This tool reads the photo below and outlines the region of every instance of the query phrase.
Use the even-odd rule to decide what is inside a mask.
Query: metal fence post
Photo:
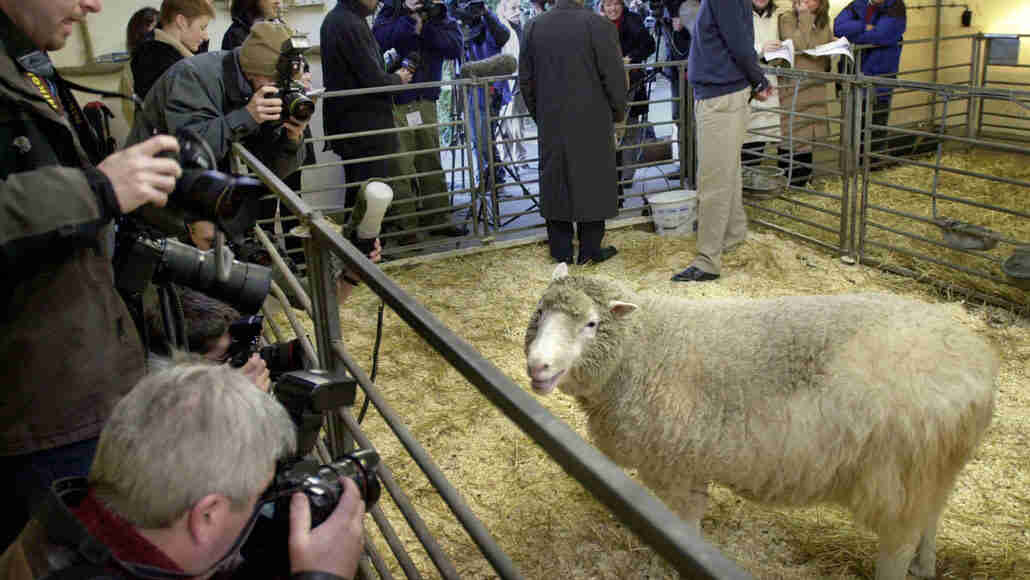
[[[689,90],[685,76],[684,64],[682,63],[675,67],[679,85],[679,99],[676,105],[679,111],[677,126],[679,159],[679,178],[681,187],[689,189],[692,182],[688,180],[688,164],[690,164],[689,153],[686,145],[691,139],[688,129],[690,125],[687,117],[688,113],[687,103]],[[684,153],[688,153],[685,157]]]
[[[332,344],[341,340],[341,332],[336,282],[332,270],[332,256],[326,246],[313,236],[304,238],[304,246],[306,257],[308,284],[311,294],[312,311],[311,315],[316,341],[319,367],[331,373],[344,372],[344,367],[337,361]],[[325,415],[330,454],[333,459],[354,448],[353,437],[343,423],[338,413],[328,411]],[[316,212],[313,217],[318,220],[321,216]]]
[[[980,50],[980,54],[982,62],[981,73],[979,83],[979,88],[986,88],[988,81],[988,70],[991,38],[984,37],[982,33],[978,35],[982,42]],[[982,95],[978,98],[977,115],[977,121],[975,130],[977,139],[982,137],[982,128],[984,112],[984,96]]]

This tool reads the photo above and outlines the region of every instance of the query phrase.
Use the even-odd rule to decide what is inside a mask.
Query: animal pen
[[[388,261],[379,269],[347,243],[337,224],[347,213],[308,204],[319,191],[292,192],[241,146],[235,149],[239,161],[266,182],[290,215],[257,233],[288,287],[272,286],[283,308],[266,311],[268,340],[314,336],[305,346],[311,366],[349,373],[365,395],[358,405],[329,413],[323,458],[357,447],[375,447],[383,457],[384,499],[372,509],[363,577],[649,578],[850,578],[869,577],[875,548],[872,540],[833,507],[785,511],[746,504],[726,490],[715,490],[703,532],[712,545],[686,530],[676,515],[583,439],[584,424],[569,397],[552,397],[544,406],[524,390],[523,327],[550,273],[542,222],[526,219],[536,213],[537,183],[510,170],[508,184],[497,183],[492,169],[516,164],[496,157],[494,149],[514,142],[492,131],[482,137],[490,165],[477,187],[467,119],[446,117],[436,127],[458,136],[440,148],[451,184],[452,214],[470,230],[462,239],[427,239],[410,248],[389,243],[408,230],[384,232]],[[1025,454],[1030,413],[1030,324],[1026,323],[1030,252],[1029,94],[1018,80],[1001,80],[1000,72],[1028,67],[1002,58],[1012,37],[968,35],[905,43],[963,57],[937,63],[933,70],[902,71],[897,79],[770,68],[785,95],[810,84],[826,86],[828,138],[812,142],[814,179],[807,187],[790,186],[786,174],[752,179],[745,201],[752,221],[764,227],[726,257],[728,274],[717,285],[675,285],[667,279],[693,255],[692,240],[646,233],[646,196],[695,182],[691,98],[652,100],[681,108],[680,122],[641,119],[627,128],[677,130],[680,175],[660,173],[673,160],[671,138],[623,140],[624,168],[636,169],[618,218],[607,225],[620,256],[583,272],[618,277],[634,285],[698,298],[885,290],[935,300],[961,298],[983,306],[962,321],[989,336],[1003,354],[998,413],[985,444],[963,474],[940,531],[939,564],[959,577],[1030,577],[1030,507],[1023,496],[1030,483]],[[333,253],[366,282],[341,310],[327,271]],[[303,239],[306,282],[296,279],[278,256],[279,225]],[[894,90],[891,123],[876,126],[861,114],[878,86]],[[460,100],[496,79],[470,79],[403,87],[444,85]],[[387,218],[387,223],[420,212],[411,204]],[[331,96],[397,90],[386,88],[326,94]],[[362,137],[355,134],[315,137],[315,141]],[[787,98],[777,112],[796,116]],[[781,148],[802,145],[784,134]],[[778,156],[768,153],[764,165],[774,167]],[[358,362],[366,354],[373,358],[369,368]],[[909,78],[930,74],[934,82]]]

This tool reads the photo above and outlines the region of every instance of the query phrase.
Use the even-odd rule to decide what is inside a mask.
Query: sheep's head
[[[555,387],[561,385],[566,392],[573,395],[587,395],[576,391],[606,378],[616,359],[614,350],[618,348],[618,320],[637,310],[637,305],[616,299],[622,293],[617,286],[611,283],[590,278],[569,277],[566,264],[559,264],[552,277],[552,282],[540,300],[527,328],[525,347],[527,370],[534,392],[543,395],[549,394]],[[570,375],[583,375],[587,380],[569,380]]]

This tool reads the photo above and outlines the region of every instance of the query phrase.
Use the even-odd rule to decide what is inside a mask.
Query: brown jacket
[[[0,269],[0,364],[4,369],[4,388],[0,400],[0,455],[17,455],[60,446],[97,436],[113,405],[144,373],[143,349],[128,310],[114,288],[111,261],[102,249],[113,219],[119,212],[110,181],[87,161],[87,156],[66,117],[55,112],[32,83],[18,69],[11,54],[23,54],[32,49],[29,41],[0,10]]]
[[[779,33],[782,40],[792,39],[795,50],[795,69],[818,72],[828,72],[830,67],[830,57],[814,57],[801,52],[834,40],[829,22],[822,28],[815,27],[815,16],[810,12],[795,14],[792,10],[781,14],[779,18]],[[813,115],[827,115],[827,82],[802,80],[795,99],[795,81],[791,79],[780,79],[780,108]],[[818,139],[827,136],[827,121],[794,117],[793,138],[800,138],[808,140]],[[788,115],[782,115],[781,135],[785,138],[791,135]]]

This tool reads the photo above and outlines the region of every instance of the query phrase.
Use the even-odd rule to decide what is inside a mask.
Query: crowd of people
[[[313,158],[307,118],[285,110],[280,83],[285,58],[292,81],[311,89],[308,65],[285,53],[295,33],[279,19],[281,0],[232,0],[232,22],[218,50],[208,51],[208,29],[216,13],[210,0],[166,0],[131,16],[125,38],[132,57],[121,78],[123,92],[135,95],[129,138],[121,149],[107,153],[47,53],[61,49],[80,21],[102,8],[100,0],[0,0],[0,126],[11,138],[0,161],[0,263],[8,274],[0,285],[3,313],[0,350],[8,384],[1,406],[0,456],[8,505],[3,523],[0,577],[210,577],[229,573],[261,507],[277,461],[296,448],[296,426],[268,391],[270,370],[258,355],[228,366],[229,325],[247,313],[187,287],[176,290],[187,322],[185,363],[176,364],[173,348],[145,350],[141,332],[162,346],[168,326],[160,305],[149,304],[137,321],[115,283],[114,230],[136,220],[208,252],[220,226],[168,201],[183,175],[181,133],[196,135],[214,158],[213,171],[228,172],[232,145],[239,141],[278,176],[299,186],[299,167]],[[528,114],[538,130],[540,204],[554,261],[582,264],[603,262],[618,252],[604,243],[605,221],[617,215],[621,195],[618,139],[645,131],[647,72],[624,67],[649,61],[662,43],[669,58],[687,61],[685,80],[670,68],[675,94],[689,82],[696,100],[699,217],[697,258],[673,280],[700,283],[720,278],[722,253],[747,239],[747,219],[741,199],[741,165],[776,157],[799,187],[812,178],[812,143],[825,138],[826,95],[821,85],[781,86],[759,66],[765,54],[792,40],[800,70],[829,71],[830,59],[799,53],[836,37],[871,46],[861,62],[864,75],[896,75],[906,20],[903,0],[854,0],[831,21],[827,0],[797,0],[783,9],[772,0],[702,0],[692,12],[683,0],[656,2],[601,0],[591,10],[579,0],[537,2],[529,14],[514,0],[502,0],[495,12],[481,0],[385,0],[340,0],[325,17],[320,32],[322,74],[327,91],[411,85],[402,90],[326,98],[322,104],[325,135],[368,132],[358,137],[329,139],[328,147],[343,160],[347,208],[356,205],[359,187],[373,179],[389,182],[395,194],[393,210],[404,230],[459,237],[468,232],[451,223],[451,203],[441,164],[437,109],[444,62],[468,63],[508,54],[518,61],[517,77],[473,90],[458,104],[468,118],[480,183],[507,179],[487,172],[502,153],[485,149],[494,130],[501,138],[509,172],[527,169],[521,118],[487,124],[488,117]],[[362,550],[362,500],[352,481],[343,478],[343,497],[327,520],[312,529],[304,495],[293,498],[287,546],[292,578],[353,578]],[[873,95],[872,124],[886,125],[892,93],[881,86]],[[341,268],[331,274],[344,300],[358,281]],[[786,117],[766,110],[775,104],[804,114]],[[378,262],[381,248],[377,239],[367,258]]]

